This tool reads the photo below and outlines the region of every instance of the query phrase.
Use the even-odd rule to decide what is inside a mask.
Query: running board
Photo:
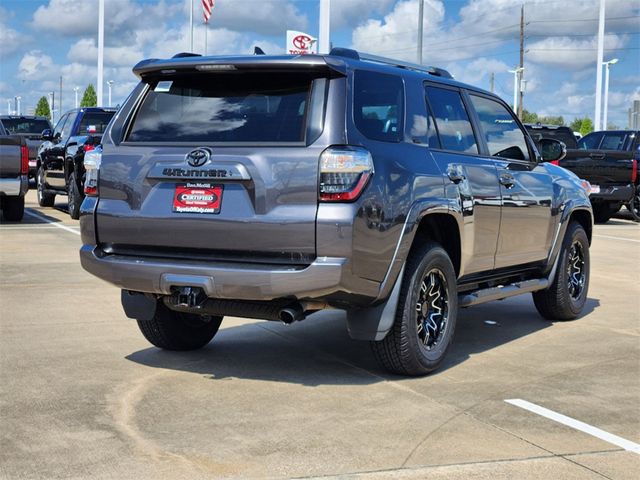
[[[518,282],[506,285],[478,290],[471,293],[460,294],[458,298],[458,303],[460,307],[467,307],[480,304],[491,301],[504,299],[513,296],[545,289],[550,285],[550,280],[546,278],[541,279],[535,279]]]

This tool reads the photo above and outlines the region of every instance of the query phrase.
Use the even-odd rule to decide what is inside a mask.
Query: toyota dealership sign
[[[287,38],[286,49],[287,53],[292,55],[309,54],[317,53],[317,39],[303,32],[288,30],[287,33]]]

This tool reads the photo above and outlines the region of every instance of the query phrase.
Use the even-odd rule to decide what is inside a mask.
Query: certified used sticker
[[[220,212],[222,193],[223,189],[222,185],[212,185],[208,183],[188,183],[176,185],[173,203],[173,212],[184,213],[193,213],[216,214]]]

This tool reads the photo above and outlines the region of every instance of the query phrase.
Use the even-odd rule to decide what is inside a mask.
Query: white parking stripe
[[[41,215],[31,211],[25,210],[25,214],[40,220],[44,222],[59,228],[77,235],[80,235],[80,232],[67,226],[52,221]]]
[[[628,241],[638,243],[640,243],[640,240],[636,239],[632,239],[620,237],[604,235],[595,234],[594,237],[605,238],[617,240]]]
[[[640,444],[630,441],[580,421],[524,400],[520,399],[506,399],[505,402],[524,409],[560,423],[593,436],[631,452],[640,454]]]

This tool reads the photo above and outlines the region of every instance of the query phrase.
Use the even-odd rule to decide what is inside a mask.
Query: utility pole
[[[318,49],[318,53],[323,54],[329,53],[331,47],[330,36],[330,0],[320,0],[319,5],[319,30]]]
[[[424,4],[424,0],[419,0],[418,29],[417,55],[417,63],[421,65],[423,58],[423,24]]]
[[[599,19],[597,47],[597,66],[596,89],[596,93],[595,98],[596,98],[594,122],[594,131],[598,131],[601,130],[601,117],[602,95],[602,71],[604,43],[605,10],[605,0],[600,0]]]
[[[524,70],[524,3],[521,7],[520,30],[520,59],[519,68],[520,72],[518,75],[518,82],[519,98],[517,114],[519,119],[522,120],[523,116],[523,102],[522,79],[522,73]]]
[[[104,51],[104,27],[105,5],[104,0],[99,0],[98,29],[98,51],[97,80],[97,106],[103,106],[103,81]]]
[[[493,93],[494,93],[495,75],[494,71],[493,73],[492,71],[490,78],[490,92]]]
[[[62,110],[62,76],[60,76],[59,95],[59,109]]]

